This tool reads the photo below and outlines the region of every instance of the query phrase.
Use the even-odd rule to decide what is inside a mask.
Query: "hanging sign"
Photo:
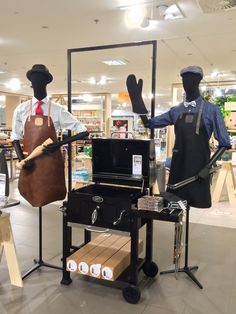
[[[130,98],[128,92],[124,91],[122,91],[118,93],[118,102],[125,103],[130,102]]]

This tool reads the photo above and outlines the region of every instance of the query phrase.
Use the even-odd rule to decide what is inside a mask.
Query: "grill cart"
[[[128,232],[131,238],[130,261],[130,266],[125,272],[127,276],[123,280],[122,274],[114,283],[123,281],[123,295],[126,301],[130,303],[137,303],[141,295],[138,283],[138,274],[141,269],[149,277],[155,277],[158,272],[158,267],[152,260],[153,232],[153,219],[180,222],[183,213],[179,210],[174,211],[171,215],[167,212],[150,211],[137,209],[137,200],[143,196],[149,193],[155,181],[156,176],[155,169],[155,156],[154,141],[151,139],[146,140],[124,139],[111,139],[97,138],[92,140],[93,184],[72,191],[68,193],[68,201],[64,204],[63,227],[63,277],[61,283],[67,285],[71,283],[70,273],[66,267],[66,259],[73,252],[79,249],[91,241],[91,233],[94,227],[99,227],[108,230]],[[85,229],[84,242],[79,248],[72,245],[71,238],[71,223],[83,225]],[[139,230],[142,226],[146,226],[146,243],[145,256],[142,260],[138,257],[139,245]]]

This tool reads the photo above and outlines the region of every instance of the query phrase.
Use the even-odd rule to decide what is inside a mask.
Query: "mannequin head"
[[[183,88],[184,88],[186,95],[186,99],[187,101],[191,101],[194,100],[200,96],[199,85],[203,77],[203,71],[200,67],[196,66],[190,66],[181,70],[180,74],[182,77]]]
[[[53,76],[50,74],[48,69],[45,65],[41,64],[34,64],[31,70],[29,70],[26,74],[27,78],[31,81],[32,85],[31,86],[33,89],[34,93],[34,97],[38,99],[39,100],[41,100],[47,96],[46,86],[49,83],[53,80]]]
[[[187,101],[191,101],[194,100],[200,96],[199,85],[201,80],[201,76],[198,74],[188,72],[182,75],[182,79],[183,87],[185,91],[186,95],[186,99]]]
[[[33,89],[35,99],[36,97],[39,101],[40,100],[44,99],[47,95],[47,89],[46,91],[47,81],[47,77],[42,73],[38,73],[36,72],[32,74],[31,73],[30,80],[32,84],[31,86]]]

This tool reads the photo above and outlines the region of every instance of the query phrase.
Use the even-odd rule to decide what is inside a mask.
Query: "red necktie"
[[[41,106],[44,102],[40,100],[39,100],[36,102],[37,106],[36,111],[36,115],[43,115],[43,111],[41,107]]]

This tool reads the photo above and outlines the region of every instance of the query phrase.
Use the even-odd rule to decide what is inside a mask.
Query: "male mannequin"
[[[61,143],[57,141],[57,136],[56,132],[63,128],[69,129],[79,134],[70,138],[68,142],[84,137],[88,135],[86,128],[81,125],[77,119],[73,117],[70,113],[57,103],[50,102],[47,96],[46,86],[54,79],[45,65],[40,64],[36,64],[26,74],[27,78],[31,81],[34,94],[32,101],[22,103],[15,109],[13,118],[12,133],[11,137],[18,157],[20,161],[27,157],[23,153],[19,141],[24,135],[24,151],[29,155],[36,147],[40,145],[49,138],[53,139],[54,144],[49,144],[44,150],[44,154],[34,160],[29,159],[24,164],[23,170],[21,171],[19,181],[19,189],[22,196],[24,197],[34,206],[40,207],[53,201],[63,199],[66,193],[64,174],[64,167],[60,149]]]
[[[161,128],[170,125],[174,125],[176,136],[171,165],[169,180],[169,184],[173,185],[192,176],[198,175],[199,180],[191,183],[174,191],[175,194],[188,201],[189,206],[201,208],[211,208],[210,185],[209,171],[213,164],[223,153],[227,149],[231,147],[229,137],[222,117],[219,108],[208,102],[204,101],[200,95],[199,88],[200,81],[203,77],[203,72],[201,68],[197,66],[191,66],[181,70],[180,74],[182,77],[183,86],[186,93],[186,98],[187,102],[182,103],[175,107],[173,107],[167,112],[151,119],[147,118],[142,99],[140,86],[143,84],[137,83],[133,75],[127,78],[127,85],[133,107],[133,111],[139,113],[145,126],[151,128]],[[219,143],[219,149],[210,160],[209,140],[213,132]],[[135,99],[132,95],[136,94]],[[194,103],[189,104],[192,100]]]

